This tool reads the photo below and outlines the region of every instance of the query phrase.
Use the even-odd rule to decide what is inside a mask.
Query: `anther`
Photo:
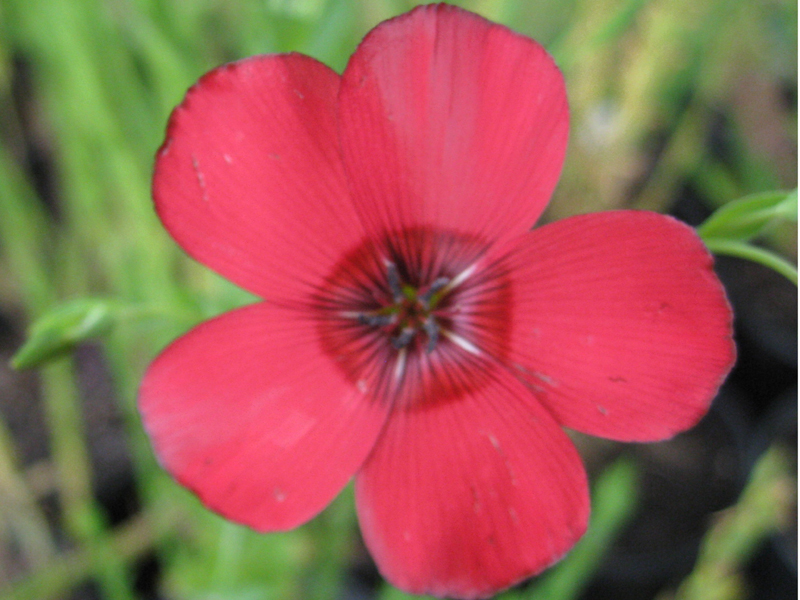
[[[398,350],[405,348],[411,341],[414,338],[416,331],[414,328],[404,328],[400,333],[390,339],[393,347]]]
[[[430,315],[423,325],[423,327],[428,337],[428,342],[426,351],[429,355],[434,349],[438,340],[440,328],[434,316]]]
[[[361,313],[357,315],[357,320],[360,324],[372,327],[383,327],[392,324],[396,319],[396,315],[392,314],[379,314]]]
[[[398,271],[396,265],[392,262],[386,261],[387,273],[387,281],[395,302],[401,301],[403,297],[403,291]]]
[[[434,295],[446,287],[451,281],[445,277],[439,277],[433,282],[425,293],[420,296],[420,301],[426,309],[430,308],[430,302]]]

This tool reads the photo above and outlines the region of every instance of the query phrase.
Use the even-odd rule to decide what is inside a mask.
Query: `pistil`
[[[395,264],[390,261],[385,261],[386,269],[386,283],[387,291],[391,296],[391,302],[375,310],[356,313],[357,320],[363,325],[373,328],[385,330],[391,344],[396,350],[402,350],[409,346],[419,332],[423,331],[427,337],[426,351],[431,354],[440,338],[441,326],[434,312],[440,307],[450,290],[448,286],[452,281],[446,277],[438,277],[421,293],[419,288],[402,280]]]

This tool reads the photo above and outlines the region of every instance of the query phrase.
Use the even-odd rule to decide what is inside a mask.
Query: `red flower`
[[[457,8],[424,6],[376,27],[361,43],[341,77],[314,59],[296,54],[255,57],[211,71],[196,84],[173,114],[155,166],[154,193],[157,211],[169,232],[190,255],[265,300],[205,322],[169,346],[147,371],[140,395],[141,413],[162,465],[212,509],[260,531],[291,529],[318,514],[354,475],[357,509],[365,541],[386,579],[406,590],[467,598],[487,596],[547,567],[566,553],[586,529],[589,507],[586,478],[579,456],[561,426],[617,440],[661,440],[693,425],[703,416],[734,359],[730,310],[710,257],[692,229],[666,216],[626,210],[579,216],[530,231],[556,186],[567,142],[568,112],[562,75],[537,43]]]

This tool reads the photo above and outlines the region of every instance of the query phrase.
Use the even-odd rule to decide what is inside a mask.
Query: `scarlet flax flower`
[[[139,397],[143,420],[162,465],[214,511],[262,532],[294,528],[317,515],[354,476],[356,505],[364,540],[384,577],[404,590],[465,598],[485,597],[546,568],[565,554],[586,530],[589,511],[587,479],[579,456],[562,427],[619,441],[662,440],[692,426],[703,416],[734,359],[729,306],[708,253],[692,229],[669,217],[641,211],[614,211],[578,216],[530,230],[546,206],[558,179],[568,140],[568,113],[563,76],[539,44],[458,8],[439,5],[422,7],[375,27],[359,45],[341,76],[312,58],[297,54],[257,56],[217,68],[200,79],[172,115],[156,162],[153,188],[157,212],[171,235],[192,257],[265,300],[203,323],[170,345],[147,370]]]

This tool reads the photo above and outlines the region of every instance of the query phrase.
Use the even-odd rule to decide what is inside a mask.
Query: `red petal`
[[[503,370],[493,370],[480,389],[455,401],[432,403],[410,410],[395,411],[371,456],[356,478],[357,508],[364,539],[382,574],[396,586],[411,592],[461,598],[486,597],[540,571],[563,556],[585,531],[589,510],[586,476],[575,448],[545,409],[520,398],[529,394],[521,384]]]
[[[616,211],[574,217],[538,229],[520,239],[510,257],[513,292],[509,362],[514,370],[563,425],[588,433],[618,440],[641,441],[664,439],[695,424],[705,413],[736,357],[732,338],[732,314],[723,289],[712,269],[712,258],[692,229],[669,217],[646,212]]]
[[[534,41],[451,5],[423,6],[378,26],[362,41],[343,74],[339,102],[339,111],[343,156],[359,213],[372,232],[431,226],[480,235],[489,240],[512,236],[531,228],[549,200],[560,173],[567,141],[568,113],[563,77],[545,50]]]
[[[215,69],[199,80],[170,118],[166,140],[157,156],[153,186],[156,208],[167,229],[190,255],[243,287],[263,297],[282,299],[307,289],[332,269],[336,261],[361,238],[360,224],[350,203],[339,155],[335,121],[335,103],[340,76],[314,59],[295,54],[255,57]]]
[[[319,345],[316,325],[291,312],[259,303],[205,322],[169,346],[148,369],[140,393],[139,402],[144,422],[161,463],[179,482],[195,491],[206,506],[233,520],[260,530],[286,530],[305,522],[324,508],[349,480],[369,453],[385,419],[386,404],[369,400],[349,382]]]

